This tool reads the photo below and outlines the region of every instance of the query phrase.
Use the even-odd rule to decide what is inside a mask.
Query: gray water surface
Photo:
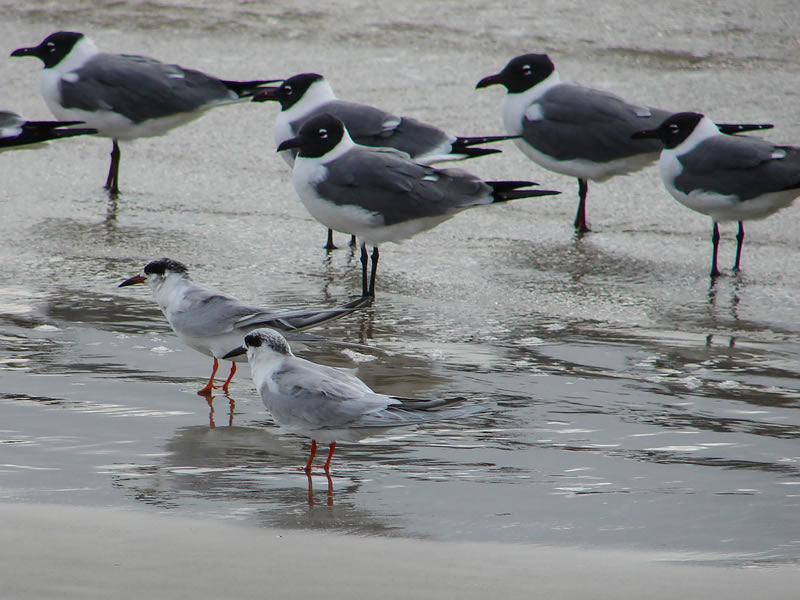
[[[284,434],[271,422],[243,366],[226,396],[217,393],[210,404],[196,393],[210,372],[211,361],[180,344],[144,287],[116,288],[153,258],[170,256],[188,264],[195,279],[253,302],[272,306],[333,305],[359,293],[358,255],[345,246],[326,255],[323,229],[302,209],[271,140],[276,105],[223,107],[165,137],[123,144],[119,201],[111,203],[102,189],[111,142],[104,139],[69,139],[44,150],[4,153],[0,159],[0,339],[0,498],[9,501],[125,506],[272,526],[455,540],[486,540],[679,551],[696,560],[729,560],[736,564],[796,562],[800,554],[800,362],[798,208],[747,225],[742,272],[709,285],[710,220],[676,204],[663,189],[655,168],[589,188],[588,217],[595,232],[578,239],[572,231],[577,182],[532,165],[515,149],[460,165],[488,179],[533,179],[564,194],[469,211],[401,245],[383,246],[375,307],[316,331],[329,340],[295,346],[297,354],[326,364],[357,367],[359,376],[380,392],[409,396],[463,396],[495,407],[469,419],[402,430],[336,449],[332,482],[300,473],[309,440]],[[718,121],[774,122],[765,138],[800,144],[800,38],[794,3],[612,2],[587,15],[581,2],[409,2],[401,15],[391,4],[340,2],[219,2],[212,8],[130,1],[97,7],[71,1],[40,7],[0,1],[2,52],[36,44],[55,29],[83,30],[104,50],[145,54],[233,79],[284,77],[304,70],[325,73],[339,95],[434,122],[459,135],[501,134],[500,89],[473,90],[476,82],[525,50],[549,52],[563,76],[654,106],[705,112]],[[38,91],[38,60],[3,60],[3,106],[42,119],[50,117]],[[719,265],[733,264],[735,227],[724,226]]]

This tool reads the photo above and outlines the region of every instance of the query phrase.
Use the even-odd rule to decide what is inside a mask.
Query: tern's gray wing
[[[400,402],[387,396],[376,394],[358,378],[344,370],[317,364],[291,356],[273,376],[273,380],[277,385],[277,393],[269,403],[271,411],[280,424],[290,427],[294,424],[314,428],[333,428],[342,427],[368,413],[382,410],[392,404]],[[263,394],[272,394],[264,389]]]
[[[599,162],[604,162],[644,153],[658,153],[663,147],[659,140],[647,140],[631,139],[634,132],[659,126],[671,113],[657,109],[630,104],[615,95],[598,90],[575,85],[562,84],[551,89],[536,103],[543,118],[537,119],[525,117],[523,124],[523,138],[538,150],[559,160],[584,159]]]
[[[81,67],[63,77],[60,83],[61,103],[66,108],[75,108],[88,111],[109,110],[120,113],[135,123],[183,112],[191,112],[205,105],[236,99],[236,95],[217,79],[197,71],[139,56],[101,53],[93,57]]]
[[[317,190],[321,196],[338,205],[354,205],[375,213],[376,224],[390,225],[427,217],[437,217],[451,214],[461,209],[491,201],[491,188],[473,175],[457,169],[436,169],[414,163],[395,154],[356,147],[340,157],[326,164],[327,170],[325,179],[316,184]]]
[[[204,337],[220,335],[234,331],[238,322],[264,312],[264,309],[246,304],[232,297],[201,286],[196,286],[187,291],[180,305],[168,315],[172,326],[183,334],[192,337]]]
[[[691,151],[678,157],[683,169],[674,182],[675,188],[687,194],[695,190],[706,190],[725,195],[736,195],[741,200],[748,200],[766,193],[800,187],[800,148],[788,146],[778,146],[755,137],[718,135],[705,140]]]
[[[269,327],[283,331],[300,331],[330,320],[336,319],[368,304],[369,298],[360,298],[342,307],[306,309],[271,309],[245,303],[233,297],[199,285],[195,285],[186,292],[182,303],[170,313],[170,322],[175,329],[185,335],[192,337],[201,337],[221,335],[237,330],[244,336],[247,332],[260,327]]]

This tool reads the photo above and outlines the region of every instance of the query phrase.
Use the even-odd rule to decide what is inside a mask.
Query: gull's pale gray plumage
[[[735,195],[741,201],[747,201],[767,193],[800,187],[800,148],[777,145],[759,138],[739,136],[735,137],[720,135],[705,140],[688,152],[677,157],[683,168],[672,184],[683,193],[688,194],[696,190],[712,191],[724,195]]]
[[[533,120],[527,117],[523,118],[523,139],[540,151],[558,160],[584,159],[596,162],[606,162],[636,155],[652,153],[654,161],[664,146],[657,140],[632,140],[632,134],[641,130],[657,126],[672,113],[660,109],[632,104],[613,94],[599,90],[571,84],[560,84],[547,91],[537,102],[542,118]]]
[[[411,162],[407,158],[390,151],[381,151],[355,146],[348,152],[326,164],[327,178],[317,183],[316,188],[321,196],[339,206],[354,205],[375,213],[375,224],[388,226],[417,219],[449,215],[458,210],[492,202],[492,188],[477,177],[459,169],[437,169]]]
[[[414,158],[421,156],[456,140],[455,136],[450,136],[440,129],[409,117],[401,117],[371,106],[338,100],[334,100],[321,105],[303,117],[292,122],[291,126],[294,131],[298,131],[303,122],[315,116],[327,113],[332,115],[344,122],[351,137],[357,144],[374,147],[390,147],[405,153]]]
[[[222,81],[198,71],[160,62],[151,58],[135,55],[101,53],[92,57],[81,67],[73,71],[74,77],[60,81],[61,102],[64,108],[74,108],[92,112],[100,110],[108,110],[121,114],[135,123],[179,113],[195,111],[207,105],[236,101],[240,97],[228,88]]]

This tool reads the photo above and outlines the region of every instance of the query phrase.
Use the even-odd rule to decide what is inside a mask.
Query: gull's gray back
[[[338,100],[334,100],[321,105],[302,119],[292,123],[291,126],[295,133],[306,119],[322,114],[327,113],[339,118],[345,125],[352,139],[358,144],[373,147],[390,147],[403,152],[414,158],[442,145],[450,139],[443,131],[414,119],[397,116],[372,106]]]
[[[795,147],[781,146],[753,137],[718,135],[704,141],[691,151],[678,157],[683,169],[673,182],[676,188],[687,195],[694,190],[706,190],[725,195],[736,195],[741,200],[748,200],[765,193],[800,187],[800,150]],[[774,156],[786,156],[778,160]]]
[[[109,110],[120,113],[136,124],[149,119],[169,116],[177,113],[193,111],[205,105],[235,99],[236,95],[218,80],[198,71],[163,63],[147,57],[99,53],[74,72],[79,77],[75,83],[63,78],[60,85],[62,104],[67,108],[75,108],[88,111]]]
[[[491,202],[491,188],[477,177],[458,169],[435,169],[414,163],[397,155],[356,147],[327,165],[327,177],[316,185],[319,194],[337,205],[354,205],[376,213],[377,224],[391,225],[421,218],[445,216],[464,208]]]
[[[631,140],[632,134],[641,130],[655,128],[672,113],[662,110],[630,104],[615,95],[598,90],[570,84],[562,84],[548,91],[538,102],[544,116],[543,120],[523,120],[523,138],[538,150],[559,160],[583,159],[598,162],[605,162],[640,154],[659,153],[663,146],[659,140]]]

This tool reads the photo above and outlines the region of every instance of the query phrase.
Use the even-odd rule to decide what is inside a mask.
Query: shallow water
[[[445,539],[514,541],[686,552],[690,558],[748,563],[796,562],[800,553],[800,392],[800,326],[797,321],[800,272],[796,207],[747,227],[742,273],[709,286],[710,222],[672,202],[653,169],[591,187],[587,213],[595,232],[577,240],[571,229],[576,181],[540,170],[513,149],[462,165],[488,179],[532,178],[565,194],[468,212],[411,241],[382,248],[376,306],[316,332],[331,340],[295,346],[297,354],[329,364],[358,367],[359,376],[379,391],[401,395],[461,395],[496,406],[470,419],[399,431],[336,450],[332,482],[300,473],[308,441],[282,433],[270,420],[242,367],[227,396],[216,395],[211,405],[195,394],[210,371],[210,361],[183,346],[173,335],[146,289],[115,287],[153,258],[167,255],[188,263],[196,279],[248,300],[274,306],[335,304],[359,291],[358,257],[349,249],[323,252],[324,231],[301,208],[271,141],[275,106],[244,105],[219,110],[165,137],[122,145],[121,198],[112,204],[101,189],[111,143],[98,139],[64,141],[45,150],[5,153],[1,160],[0,415],[0,487],[3,500],[125,506],[283,527]],[[326,74],[339,95],[433,121],[460,135],[499,133],[500,90],[473,90],[475,83],[521,51],[550,52],[564,77],[612,90],[643,103],[705,112],[719,121],[769,121],[779,125],[764,137],[788,143],[800,141],[795,91],[800,88],[800,41],[792,3],[725,3],[725,11],[676,0],[649,7],[622,1],[605,3],[602,14],[585,15],[571,2],[515,3],[411,2],[403,15],[388,13],[381,3],[223,2],[213,9],[119,1],[97,10],[75,2],[40,9],[1,1],[0,37],[8,50],[37,43],[55,28],[84,30],[104,49],[146,54],[232,78],[281,77],[309,69]],[[49,116],[38,94],[38,63],[10,59],[4,62],[4,106],[36,119]],[[721,266],[733,263],[734,228],[726,226],[720,253]]]

